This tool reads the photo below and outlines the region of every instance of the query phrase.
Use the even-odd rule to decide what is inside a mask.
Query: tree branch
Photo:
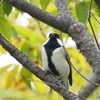
[[[59,29],[64,32],[67,32],[67,30],[65,30],[65,26],[64,28],[65,22],[59,19],[59,17],[54,16],[51,14],[44,11],[29,3],[24,0],[4,0],[9,3],[18,9],[25,12],[29,14],[33,17],[51,26],[55,28]]]
[[[69,11],[68,6],[66,8],[66,0],[55,0],[56,2],[56,4],[58,8],[58,10],[62,10],[58,12],[63,12],[62,16],[64,16],[63,18],[67,19],[68,20],[69,20],[69,22],[67,21],[69,25],[68,32],[70,36],[74,39],[76,43],[78,48],[87,59],[93,69],[93,71],[97,74],[99,74],[98,77],[100,74],[100,70],[97,69],[100,69],[100,67],[98,66],[100,63],[98,60],[100,60],[100,54],[99,56],[100,52],[99,49],[96,47],[90,35],[89,34],[89,33],[85,25],[81,23],[76,22],[73,18]],[[65,7],[66,9],[68,11],[65,11]],[[67,18],[66,17],[67,15]]]
[[[75,22],[73,17],[72,16],[70,12],[67,3],[66,5],[66,0],[55,0],[56,4],[56,5],[58,8],[60,16],[64,17],[62,18],[64,19],[68,22],[65,23],[71,23],[68,25],[72,25],[69,27],[69,31],[68,31],[70,35],[75,41],[77,45],[77,46],[85,57],[86,57],[88,61],[93,69],[93,70],[97,76],[93,75],[92,74],[91,80],[92,82],[100,84],[100,66],[99,68],[100,60],[100,52],[98,48],[96,47],[95,46],[91,37],[90,36],[88,31],[86,27],[81,23]],[[90,95],[97,86],[92,84],[88,82],[86,86],[79,92],[80,100],[82,97],[86,98]],[[88,91],[86,90],[87,88],[88,90]],[[75,24],[72,24],[73,23]]]
[[[33,17],[53,27],[59,29],[59,30],[64,32],[70,35],[76,43],[76,44],[78,48],[86,58],[89,63],[90,64],[92,68],[94,73],[95,73],[98,80],[98,83],[100,83],[100,66],[99,68],[100,62],[100,52],[96,46],[95,46],[94,42],[91,37],[85,25],[81,23],[79,23],[76,21],[75,20],[72,16],[68,8],[68,5],[66,4],[66,0],[56,0],[56,5],[58,8],[59,12],[59,16],[57,16],[57,17],[45,12],[38,8],[33,5],[32,5],[27,2],[23,0],[4,0],[9,3],[15,7],[23,11],[28,13],[29,14]]]

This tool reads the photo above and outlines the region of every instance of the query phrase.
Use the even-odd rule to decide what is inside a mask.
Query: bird
[[[68,90],[69,88],[69,83],[72,87],[72,68],[70,58],[68,53],[65,48],[65,47],[62,42],[59,35],[56,33],[50,33],[48,38],[46,42],[43,44],[42,49],[42,65],[44,70],[47,71],[48,71],[59,80],[60,80],[62,85],[64,85]]]

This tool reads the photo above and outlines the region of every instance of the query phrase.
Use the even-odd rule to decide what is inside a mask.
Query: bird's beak
[[[51,34],[51,38],[54,37],[54,34]]]

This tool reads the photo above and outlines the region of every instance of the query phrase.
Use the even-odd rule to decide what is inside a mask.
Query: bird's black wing
[[[72,69],[71,64],[69,65],[70,69],[69,77],[67,78],[69,78],[69,82],[72,87]]]
[[[68,78],[69,80],[70,85],[72,86],[72,68],[69,55],[64,46],[63,46],[65,53],[65,57],[69,65],[70,71]]]

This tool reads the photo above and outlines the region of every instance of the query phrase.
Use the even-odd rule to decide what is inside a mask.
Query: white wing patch
[[[61,40],[57,38],[57,42],[62,46],[63,46],[63,44]]]
[[[49,70],[48,63],[47,55],[45,50],[43,46],[42,48],[42,65],[44,70]]]

